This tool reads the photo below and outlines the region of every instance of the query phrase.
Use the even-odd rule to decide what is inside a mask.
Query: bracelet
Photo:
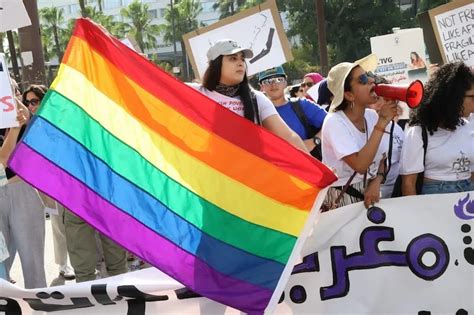
[[[374,130],[377,130],[383,133],[385,133],[389,134],[389,132],[388,132],[383,128],[379,126],[375,125],[374,128]]]

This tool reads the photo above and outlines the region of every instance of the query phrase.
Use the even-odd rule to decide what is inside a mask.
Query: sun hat
[[[267,78],[274,77],[286,77],[286,75],[282,66],[276,66],[278,67],[274,67],[261,72],[258,75],[258,81],[260,82],[265,79]]]
[[[377,68],[377,64],[378,60],[376,54],[371,54],[352,63],[346,62],[341,63],[331,68],[329,72],[327,80],[329,89],[334,96],[329,111],[332,112],[341,104],[344,98],[344,83],[351,70],[358,66],[362,67],[366,71],[373,71]]]
[[[221,55],[231,55],[242,51],[245,58],[252,58],[253,54],[252,50],[243,48],[235,41],[230,39],[224,39],[216,42],[211,46],[207,52],[208,61],[212,61]]]

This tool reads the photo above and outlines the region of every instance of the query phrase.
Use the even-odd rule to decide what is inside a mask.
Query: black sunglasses
[[[38,99],[32,99],[30,100],[26,100],[25,99],[24,104],[27,106],[31,105],[36,106],[40,103],[40,100]]]
[[[303,87],[307,86],[308,88],[313,86],[315,84],[312,82],[306,82],[306,83],[304,82],[299,86]]]

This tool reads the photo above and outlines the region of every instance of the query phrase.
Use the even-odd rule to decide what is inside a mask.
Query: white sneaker
[[[59,267],[59,275],[65,279],[66,280],[73,280],[75,279],[75,275],[73,269],[67,265],[63,265]]]

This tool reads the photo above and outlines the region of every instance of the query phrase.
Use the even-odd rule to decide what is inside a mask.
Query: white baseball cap
[[[231,55],[239,52],[243,52],[244,58],[252,58],[253,54],[252,50],[243,48],[235,41],[230,39],[224,39],[216,42],[211,46],[207,52],[208,61],[214,60],[221,55]]]

